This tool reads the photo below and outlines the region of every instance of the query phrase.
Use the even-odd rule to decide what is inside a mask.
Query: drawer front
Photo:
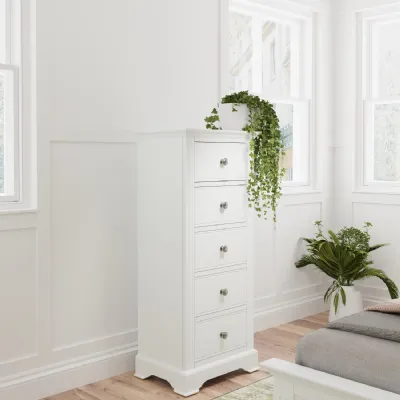
[[[220,353],[228,351],[246,345],[246,329],[247,325],[246,320],[246,312],[241,312],[212,320],[208,320],[203,322],[197,323],[195,333],[195,357],[197,361],[206,357],[211,357]],[[226,340],[221,337],[221,333],[227,333]]]
[[[195,188],[195,226],[203,226],[239,222],[243,222],[246,220],[247,208],[247,193],[245,185],[241,185],[237,186],[205,187]]]
[[[209,312],[218,311],[228,307],[241,305],[246,303],[246,270],[238,270],[227,273],[197,278],[195,282],[195,309],[196,315],[198,315]]]
[[[197,182],[202,181],[229,180],[247,180],[248,162],[248,145],[245,143],[209,143],[195,142],[195,179]]]
[[[195,269],[197,270],[222,266],[232,264],[241,263],[247,261],[247,228],[242,229],[238,229],[200,233],[195,235]]]

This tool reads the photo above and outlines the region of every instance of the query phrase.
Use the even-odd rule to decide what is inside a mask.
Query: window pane
[[[283,29],[283,37],[282,39],[283,43],[282,66],[282,96],[290,96],[292,91],[291,84],[291,69],[292,65],[291,61],[292,47],[291,36],[291,32],[290,27],[286,26]]]
[[[282,158],[281,163],[281,167],[286,169],[286,173],[283,179],[285,181],[293,181],[293,124],[294,108],[292,104],[275,104],[275,110],[280,122],[281,135],[284,145],[284,150],[285,154]]]
[[[271,21],[266,21],[263,25],[262,36],[263,50],[263,80],[263,92],[272,93],[275,85],[277,69],[277,46],[276,23]]]
[[[375,106],[374,126],[374,179],[378,181],[395,181],[400,180],[400,104],[380,104]]]
[[[0,194],[4,194],[4,76],[0,74]]]
[[[400,96],[400,48],[398,44],[398,39],[400,36],[400,22],[393,23],[388,23],[379,25],[379,29],[375,31],[378,36],[376,43],[379,62],[379,80],[378,97],[385,98],[396,96]]]
[[[262,34],[263,38],[263,93],[270,98],[289,98],[291,94],[291,35],[290,27],[270,21],[265,21]]]
[[[230,36],[229,41],[230,85],[229,92],[235,92],[245,90],[251,90],[252,72],[252,18],[241,14],[230,12]]]
[[[15,121],[14,98],[15,87],[14,74],[11,70],[0,70],[0,194],[9,195],[11,196],[15,194],[15,188],[14,171],[15,167],[14,163],[15,159],[14,126]]]
[[[294,70],[295,56],[299,51],[299,46],[295,44],[300,41],[300,33],[296,36],[292,30],[292,26],[285,23],[279,23],[262,16],[253,17],[230,11],[229,63],[230,69],[230,92],[235,92],[243,90],[249,90],[258,93],[262,93],[263,97],[269,99],[283,99],[298,95],[296,85]]]
[[[9,49],[5,48],[7,47],[7,31],[9,30],[7,18],[7,15],[6,0],[0,0],[0,63],[7,63],[9,62],[8,55],[7,53]]]

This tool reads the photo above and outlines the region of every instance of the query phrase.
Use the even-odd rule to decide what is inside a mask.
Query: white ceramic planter
[[[334,302],[335,292],[331,297],[330,311],[329,318],[329,322],[331,322],[349,315],[355,314],[363,311],[363,306],[361,293],[353,286],[348,286],[343,288],[346,294],[346,305],[343,305],[342,298],[339,292],[339,304],[337,313],[335,314]]]
[[[218,110],[220,121],[220,127],[224,130],[231,130],[238,131],[243,129],[248,123],[249,117],[249,113],[247,105],[241,105],[235,106],[236,112],[232,112],[232,104],[220,104]]]

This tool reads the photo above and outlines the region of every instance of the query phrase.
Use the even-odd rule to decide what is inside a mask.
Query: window
[[[270,7],[262,6],[259,2],[234,0],[230,0],[229,17],[229,92],[247,90],[274,104],[281,126],[282,137],[285,147],[285,155],[281,162],[287,172],[283,183],[288,186],[297,185],[309,185],[310,131],[311,98],[312,88],[313,57],[312,18],[302,16],[298,18]]]
[[[394,186],[400,184],[400,47],[398,39],[400,33],[400,18],[395,14],[362,20],[364,48],[362,60],[363,72],[364,132],[364,160],[363,165],[364,185]]]
[[[246,90],[252,80],[252,65],[250,61],[252,56],[252,36],[251,17],[232,12],[229,19],[230,29],[229,47],[230,51],[230,92]]]
[[[271,79],[270,77],[271,83],[276,77],[276,53],[275,55],[276,49],[275,42],[275,38],[273,38],[270,44],[270,56],[269,54],[270,62],[270,73]]]
[[[0,0],[0,201],[19,201],[19,100],[19,61],[17,41],[18,41],[17,29],[14,23],[15,19],[16,1],[12,0]]]

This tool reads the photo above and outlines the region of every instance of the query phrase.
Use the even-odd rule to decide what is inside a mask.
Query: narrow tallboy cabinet
[[[136,376],[143,379],[153,375],[167,380],[178,394],[189,396],[198,392],[205,381],[238,369],[250,372],[258,370],[258,355],[253,346],[253,280],[251,260],[251,240],[248,225],[248,209],[246,187],[248,172],[248,139],[244,132],[199,130],[186,130],[178,132],[152,133],[140,135],[138,147],[138,262],[139,350],[136,359]]]

